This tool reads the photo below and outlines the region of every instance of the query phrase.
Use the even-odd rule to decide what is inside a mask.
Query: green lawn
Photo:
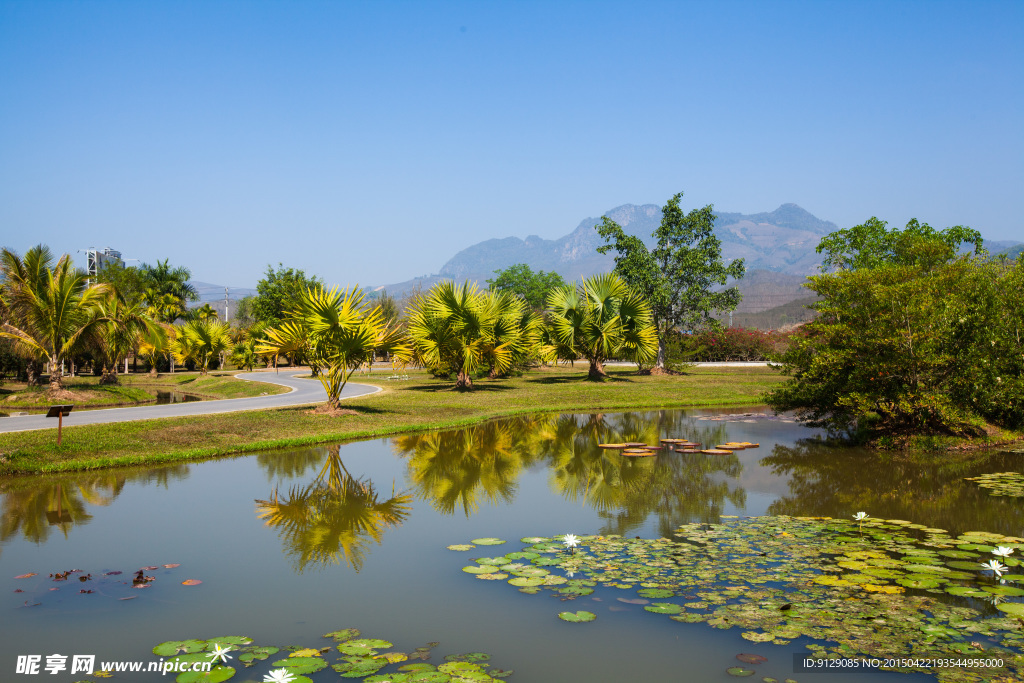
[[[203,376],[196,372],[181,372],[154,376],[147,374],[135,374],[119,375],[119,385],[99,385],[99,376],[81,376],[65,379],[65,388],[72,395],[66,400],[78,406],[107,407],[130,405],[155,401],[157,392],[174,391],[195,394],[207,399],[237,398],[286,392],[287,388],[277,385],[235,380],[232,373],[213,373]],[[46,394],[48,386],[44,379],[44,385],[36,387],[27,387],[24,383],[8,382],[0,387],[0,413],[29,409],[42,409],[54,403]]]
[[[586,382],[586,364],[577,364],[576,368],[541,368],[514,379],[478,380],[472,392],[461,393],[423,373],[411,373],[409,381],[388,381],[386,372],[352,377],[353,381],[376,384],[385,390],[342,403],[352,413],[333,417],[314,413],[309,406],[181,418],[65,428],[62,447],[56,446],[53,430],[0,434],[0,474],[60,471],[198,458],[279,447],[321,443],[436,428],[460,426],[498,417],[541,412],[568,412],[619,411],[639,408],[744,405],[759,403],[761,393],[784,379],[770,368],[695,368],[680,376],[638,376],[629,369],[612,369],[610,379],[602,383]]]

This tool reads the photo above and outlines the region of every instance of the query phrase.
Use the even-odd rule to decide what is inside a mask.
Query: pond
[[[158,391],[156,394],[156,404],[161,405],[178,403],[199,401],[203,400],[201,396],[182,392],[172,391]]]
[[[933,463],[824,446],[810,429],[748,409],[533,417],[491,422],[476,427],[177,465],[1,481],[0,580],[4,588],[0,680],[33,680],[15,673],[19,656],[91,655],[99,662],[161,661],[151,648],[163,642],[240,635],[283,650],[245,668],[233,657],[234,681],[261,681],[290,648],[332,648],[322,656],[347,671],[288,669],[313,681],[365,680],[414,664],[446,665],[446,655],[473,653],[457,680],[489,680],[478,671],[515,670],[509,681],[734,681],[734,675],[757,671],[747,680],[936,681],[925,673],[796,672],[793,659],[854,633],[873,654],[920,654],[935,643],[957,643],[966,658],[1020,645],[1019,621],[1003,610],[1024,592],[980,569],[998,538],[1023,535],[1024,517],[1019,498],[993,496],[965,477],[1020,469],[1020,453],[974,453]],[[760,444],[725,456],[662,450],[653,457],[628,458],[597,444],[634,441],[655,444],[662,438],[688,439],[712,446],[732,441]],[[175,680],[173,674],[117,672],[117,681]],[[352,633],[323,636],[347,627],[388,643],[358,642]],[[385,668],[376,651],[412,655]],[[583,537],[571,556],[561,544],[563,534]],[[45,680],[96,680],[67,670]],[[597,616],[585,624],[563,620],[586,612]],[[448,680],[408,671],[404,680]],[[964,623],[985,624],[962,637]],[[871,515],[864,523],[851,520],[858,510]],[[794,518],[835,517],[832,522]]]

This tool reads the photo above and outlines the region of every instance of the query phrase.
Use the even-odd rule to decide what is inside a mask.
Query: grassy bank
[[[302,407],[66,428],[60,448],[55,443],[53,430],[0,434],[0,474],[65,471],[181,460],[291,446],[305,445],[436,428],[460,426],[498,417],[541,412],[583,412],[624,410],[640,408],[748,405],[758,402],[761,393],[784,379],[770,368],[696,368],[682,376],[638,376],[629,370],[611,369],[611,379],[602,383],[585,382],[585,366],[573,368],[550,368],[533,371],[519,378],[477,382],[475,391],[461,394],[423,374],[411,374],[409,381],[387,381],[384,374],[354,377],[353,381],[378,384],[384,391],[344,402],[350,414],[331,416],[314,414],[309,407]]]
[[[155,376],[147,374],[135,374],[119,375],[119,385],[100,385],[98,376],[81,376],[65,379],[65,389],[70,394],[65,400],[79,407],[109,407],[151,403],[155,401],[157,392],[179,392],[197,395],[207,399],[238,398],[286,392],[287,388],[278,385],[236,380],[233,372],[213,373],[203,376],[196,372],[182,372]],[[47,384],[45,376],[43,386],[29,387],[24,383],[6,382],[0,389],[0,411],[41,410],[55,402],[47,395]]]

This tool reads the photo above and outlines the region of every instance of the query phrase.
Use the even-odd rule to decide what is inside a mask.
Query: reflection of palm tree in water
[[[256,500],[258,515],[267,525],[278,529],[287,553],[294,555],[297,570],[301,572],[309,565],[321,567],[345,561],[357,571],[361,568],[371,543],[380,543],[384,532],[389,528],[401,525],[411,512],[411,495],[392,493],[390,498],[381,501],[372,481],[354,478],[345,467],[340,457],[340,445],[327,448],[328,457],[316,479],[308,485],[291,487],[284,497],[275,489],[268,500]]]
[[[658,515],[659,534],[668,535],[681,524],[693,521],[718,521],[726,500],[738,507],[745,506],[745,492],[741,487],[730,488],[729,481],[716,481],[712,478],[719,474],[735,480],[743,468],[735,455],[680,454],[665,452],[658,457],[628,458],[617,451],[599,448],[598,443],[641,441],[655,445],[664,433],[699,440],[704,443],[724,440],[724,426],[698,429],[681,411],[662,411],[657,413],[625,413],[609,417],[594,415],[584,417],[582,425],[577,416],[566,415],[556,418],[555,437],[548,445],[552,485],[571,501],[583,500],[608,522],[600,532],[607,534],[624,534],[642,525],[651,514]]]
[[[162,468],[130,470],[120,469],[113,471],[50,475],[43,479],[30,478],[11,480],[0,488],[3,497],[0,506],[0,541],[5,541],[19,534],[36,543],[46,542],[52,527],[58,527],[66,539],[73,527],[88,523],[92,518],[86,506],[109,506],[114,502],[129,481],[142,479],[164,483],[179,470],[188,472],[183,465]]]
[[[412,435],[396,438],[393,442],[401,456],[409,456],[408,468],[409,476],[416,489],[418,498],[429,501],[434,508],[444,514],[452,514],[460,507],[467,517],[476,512],[482,499],[491,503],[510,502],[514,499],[519,473],[534,459],[537,421],[528,417],[487,423],[464,429]]]
[[[403,436],[392,441],[400,454],[409,458],[409,476],[417,490],[417,497],[430,501],[434,508],[449,515],[459,508],[469,517],[484,499],[494,504],[514,499],[519,474],[536,461],[548,461],[553,487],[569,500],[584,502],[609,521],[604,533],[624,533],[641,525],[652,514],[658,515],[661,534],[668,534],[680,524],[696,520],[717,522],[726,500],[741,508],[745,503],[745,491],[715,477],[737,478],[742,468],[737,457],[667,453],[657,458],[628,458],[598,447],[598,443],[632,441],[655,443],[664,435],[697,439],[704,443],[721,443],[725,439],[725,425],[716,422],[712,428],[686,417],[682,411],[636,413],[545,416],[496,421],[465,429]]]

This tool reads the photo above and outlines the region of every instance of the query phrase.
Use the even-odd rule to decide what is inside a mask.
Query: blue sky
[[[1020,202],[1024,175],[1024,2],[566,2],[0,2],[0,244],[21,251],[41,241],[59,253],[111,245],[129,257],[188,266],[199,281],[252,287],[270,262],[301,268],[332,283],[385,284],[436,271],[456,251],[488,237],[565,235],[583,219],[625,203],[662,203],[677,191],[685,191],[684,208],[713,203],[718,210],[753,213],[793,202],[845,228],[875,215],[899,226],[914,216],[937,227],[968,224],[990,239],[1024,239]]]

